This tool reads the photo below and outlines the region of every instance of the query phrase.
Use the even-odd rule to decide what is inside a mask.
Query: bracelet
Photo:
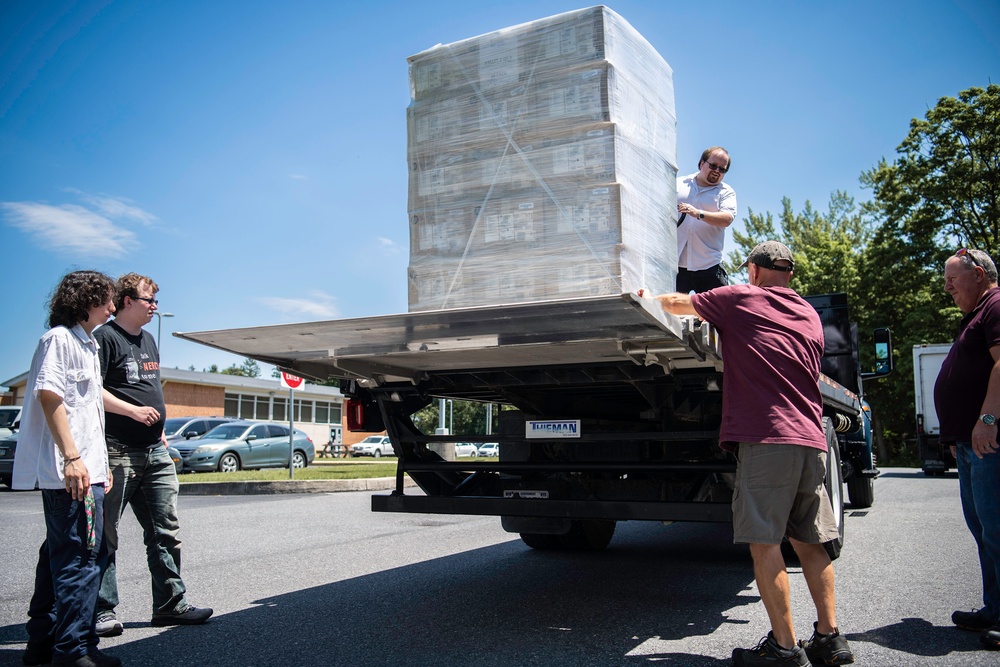
[[[81,459],[81,458],[82,457],[78,456],[73,458],[64,459],[63,466],[64,464],[64,468],[68,465],[72,463]]]

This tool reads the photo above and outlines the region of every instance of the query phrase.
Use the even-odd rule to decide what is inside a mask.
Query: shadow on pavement
[[[651,660],[702,667],[730,664],[712,656],[720,650],[706,650],[706,655],[675,653],[654,656],[635,648],[652,637],[666,641],[708,635],[730,621],[726,614],[739,605],[758,603],[759,597],[744,594],[754,578],[747,548],[732,544],[729,526],[675,525],[664,531],[652,531],[638,524],[621,524],[612,546],[604,553],[588,554],[532,551],[515,541],[255,601],[256,607],[218,616],[202,626],[169,629],[154,637],[128,641],[128,630],[115,644],[104,642],[101,647],[130,665],[189,665],[231,667],[250,665],[354,665],[474,666],[633,665]],[[6,647],[26,640],[22,626],[0,627],[0,664],[20,665],[20,648]],[[227,585],[241,586],[240,573],[235,571]],[[690,551],[700,554],[696,565],[691,565]],[[125,628],[146,626],[130,622]]]
[[[916,656],[939,657],[958,652],[981,652],[983,647],[979,643],[978,633],[963,631],[954,626],[936,626],[923,618],[905,618],[897,623],[855,634],[845,633],[849,641],[868,642]]]

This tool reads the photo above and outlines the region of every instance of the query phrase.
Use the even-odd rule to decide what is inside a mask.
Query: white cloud
[[[329,319],[339,317],[339,312],[334,303],[334,296],[318,291],[309,292],[308,297],[293,298],[281,297],[260,297],[258,301],[273,310],[292,316],[307,316],[313,318],[324,318]]]
[[[57,206],[35,202],[5,202],[1,205],[8,223],[33,237],[36,243],[45,248],[60,252],[97,257],[121,257],[139,245],[134,234],[131,230],[120,227],[103,215],[78,205],[68,204]]]
[[[66,191],[78,197],[83,205],[73,204],[54,205],[41,202],[4,202],[0,205],[8,224],[25,232],[42,248],[62,253],[92,257],[122,257],[139,246],[136,234],[124,225],[137,223],[147,227],[153,225],[159,218],[136,206],[128,199],[103,195],[94,195],[67,187]]]
[[[307,180],[307,176],[302,174],[289,174],[289,178],[290,178],[294,180]]]
[[[104,196],[95,196],[79,193],[82,200],[109,217],[115,219],[123,219],[138,222],[146,226],[150,226],[157,221],[157,217],[133,205],[127,199]]]
[[[400,250],[399,246],[391,239],[383,237],[377,237],[377,240],[381,248],[384,255],[394,255],[399,254]]]

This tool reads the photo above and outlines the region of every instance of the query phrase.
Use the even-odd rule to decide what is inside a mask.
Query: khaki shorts
[[[827,453],[818,449],[797,445],[740,443],[738,447],[738,462],[732,508],[734,517],[734,543],[780,544],[785,536],[810,544],[824,543],[839,538],[838,526],[825,486]]]

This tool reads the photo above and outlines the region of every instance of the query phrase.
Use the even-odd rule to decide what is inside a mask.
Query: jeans
[[[958,442],[956,448],[962,506],[967,525],[977,544],[983,583],[983,615],[995,622],[1000,620],[1000,509],[1000,453],[986,454],[981,460],[976,456],[969,442]]]
[[[178,519],[176,509],[178,485],[174,464],[164,446],[157,446],[149,450],[116,452],[109,450],[109,464],[114,480],[114,484],[105,501],[105,536],[108,552],[107,565],[102,577],[98,605],[98,614],[113,612],[119,602],[116,573],[116,552],[118,544],[118,526],[126,505],[130,506],[142,529],[152,587],[153,614],[171,613],[183,608],[187,603],[185,597],[186,590],[180,574],[181,560]]]
[[[94,503],[91,518],[95,540],[93,546],[88,546],[88,518],[84,501],[75,501],[66,490],[42,490],[43,509],[46,525],[46,538],[40,548],[36,568],[34,590],[29,606],[26,628],[29,644],[53,646],[53,660],[70,661],[97,650],[98,637],[95,631],[97,594],[102,570],[107,555],[103,532],[104,485],[91,485]]]

